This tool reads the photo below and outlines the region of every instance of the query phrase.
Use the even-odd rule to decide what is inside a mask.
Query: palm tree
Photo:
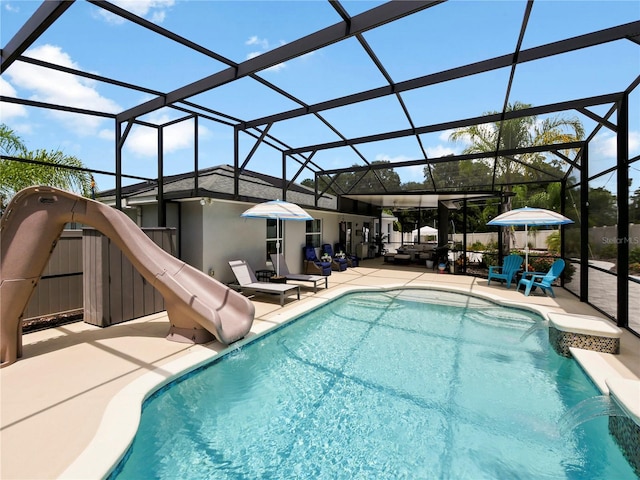
[[[78,169],[84,168],[83,163],[77,157],[66,155],[60,151],[39,149],[34,151],[29,151],[20,137],[5,124],[0,124],[0,153],[4,158],[0,158],[0,209],[4,211],[5,204],[16,193],[22,189],[32,185],[47,185],[75,192],[85,196],[89,196],[95,184],[91,175],[87,172]],[[32,163],[22,162],[5,157],[11,157],[34,161],[39,163]]]
[[[539,122],[536,116],[527,116],[499,122],[470,126],[455,130],[448,138],[452,141],[470,141],[469,145],[464,149],[463,154],[484,153],[528,147],[570,142],[580,140],[584,137],[584,129],[578,118],[551,117]],[[496,182],[503,185],[506,193],[513,192],[513,186],[519,182],[533,182],[547,178],[551,175],[558,176],[562,171],[558,160],[549,160],[541,153],[527,153],[519,155],[517,161],[512,157],[498,156],[495,165]],[[515,102],[507,106],[507,111],[514,111],[531,108],[530,104]],[[508,194],[502,211],[512,210],[512,196]],[[506,233],[505,248],[509,249],[510,234]],[[500,112],[488,112],[484,115],[493,115]],[[536,168],[527,168],[529,165]]]

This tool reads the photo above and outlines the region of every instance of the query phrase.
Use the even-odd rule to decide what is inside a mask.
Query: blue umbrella
[[[277,238],[276,243],[277,254],[276,259],[276,274],[279,275],[279,265],[280,243],[279,220],[287,220],[302,221],[313,220],[313,217],[309,215],[306,211],[297,205],[289,202],[278,200],[274,200],[255,205],[241,214],[241,217],[251,218],[272,219],[276,220]]]
[[[487,223],[487,225],[502,226],[524,226],[526,235],[525,258],[525,269],[528,270],[528,255],[529,251],[528,244],[528,226],[545,226],[560,225],[574,223],[572,220],[554,211],[539,208],[526,207],[512,210],[511,210],[500,215]]]

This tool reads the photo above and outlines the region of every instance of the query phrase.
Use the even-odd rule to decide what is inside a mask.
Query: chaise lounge
[[[313,283],[314,294],[317,292],[317,285],[320,281],[325,283],[325,289],[328,288],[328,276],[301,274],[292,274],[289,270],[283,255],[281,254],[270,254],[271,260],[274,266],[279,265],[279,270],[278,274],[288,280],[305,282],[309,282]]]
[[[284,298],[291,295],[297,294],[297,299],[300,300],[300,286],[296,285],[269,283],[259,282],[250,266],[243,260],[233,260],[228,262],[238,283],[229,286],[236,287],[242,292],[249,292],[275,294],[280,295],[280,305],[284,306]]]

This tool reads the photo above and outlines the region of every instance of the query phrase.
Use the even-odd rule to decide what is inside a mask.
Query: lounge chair
[[[324,262],[318,259],[315,251],[315,247],[311,246],[303,247],[304,274],[316,274],[326,276],[330,276],[332,271],[331,266],[331,262]]]
[[[328,255],[332,260],[332,270],[337,271],[345,271],[348,267],[346,258],[341,257],[334,255],[333,250],[330,244],[323,244],[321,249],[323,254]]]
[[[347,253],[345,248],[343,244],[337,242],[334,246],[336,252],[340,253],[341,252],[345,253],[345,259],[346,257],[348,267],[358,267],[359,265],[359,257],[350,253]]]
[[[313,283],[314,294],[317,292],[317,285],[320,281],[325,283],[325,288],[328,288],[328,276],[301,274],[294,274],[290,273],[283,255],[281,254],[270,254],[271,260],[274,266],[279,265],[279,275],[285,277],[286,280],[309,282]]]
[[[261,293],[278,294],[280,297],[280,305],[283,306],[285,297],[296,294],[299,301],[300,297],[300,285],[295,285],[259,282],[258,282],[254,273],[245,260],[231,260],[229,264],[238,283],[231,286],[236,286],[244,293],[245,291]]]
[[[507,288],[510,288],[512,282],[517,273],[521,270],[521,266],[523,262],[523,258],[521,256],[513,254],[506,257],[502,266],[489,266],[488,285],[490,285],[492,279],[496,279],[507,282],[506,283]]]
[[[565,266],[565,261],[562,259],[556,259],[552,265],[548,272],[524,272],[522,277],[518,284],[518,291],[521,285],[525,287],[524,295],[528,296],[529,295],[533,287],[540,287],[545,294],[548,292],[551,297],[555,297],[554,290],[553,292],[552,284],[561,274]]]

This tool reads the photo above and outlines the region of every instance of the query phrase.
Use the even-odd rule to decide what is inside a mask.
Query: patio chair
[[[528,297],[533,287],[540,287],[545,294],[549,293],[550,297],[555,297],[552,284],[561,274],[565,266],[565,261],[562,259],[556,259],[552,265],[548,272],[524,272],[523,275],[518,284],[518,291],[521,285],[525,287],[524,295]]]
[[[334,255],[332,246],[329,244],[323,244],[321,248],[323,254],[329,255],[332,259],[332,270],[337,271],[342,271],[346,270],[348,266],[346,258],[341,257]]]
[[[303,252],[304,274],[316,274],[326,276],[330,276],[332,271],[331,266],[331,262],[324,262],[317,258],[314,246],[305,246],[303,248]]]
[[[242,292],[250,292],[276,294],[280,296],[280,305],[283,306],[285,297],[295,294],[297,294],[297,299],[300,300],[300,285],[295,285],[258,282],[253,271],[246,261],[242,260],[233,260],[228,262],[238,283],[231,285],[238,288]]]
[[[523,262],[523,258],[521,256],[513,254],[514,255],[509,255],[505,258],[502,266],[490,266],[488,276],[488,285],[490,285],[492,279],[496,279],[507,282],[506,283],[507,288],[510,288],[511,284],[517,273],[521,270],[521,266]]]
[[[348,267],[358,267],[359,265],[359,257],[350,253],[347,253],[347,252],[343,244],[337,242],[334,246],[336,252],[341,252],[345,253],[345,259],[346,257]]]
[[[281,254],[271,254],[270,257],[274,267],[277,263],[279,267],[279,274],[287,280],[306,282],[311,282],[313,285],[314,293],[317,293],[317,285],[320,281],[325,283],[325,288],[328,288],[328,276],[301,274],[294,274],[290,273],[283,255]]]

